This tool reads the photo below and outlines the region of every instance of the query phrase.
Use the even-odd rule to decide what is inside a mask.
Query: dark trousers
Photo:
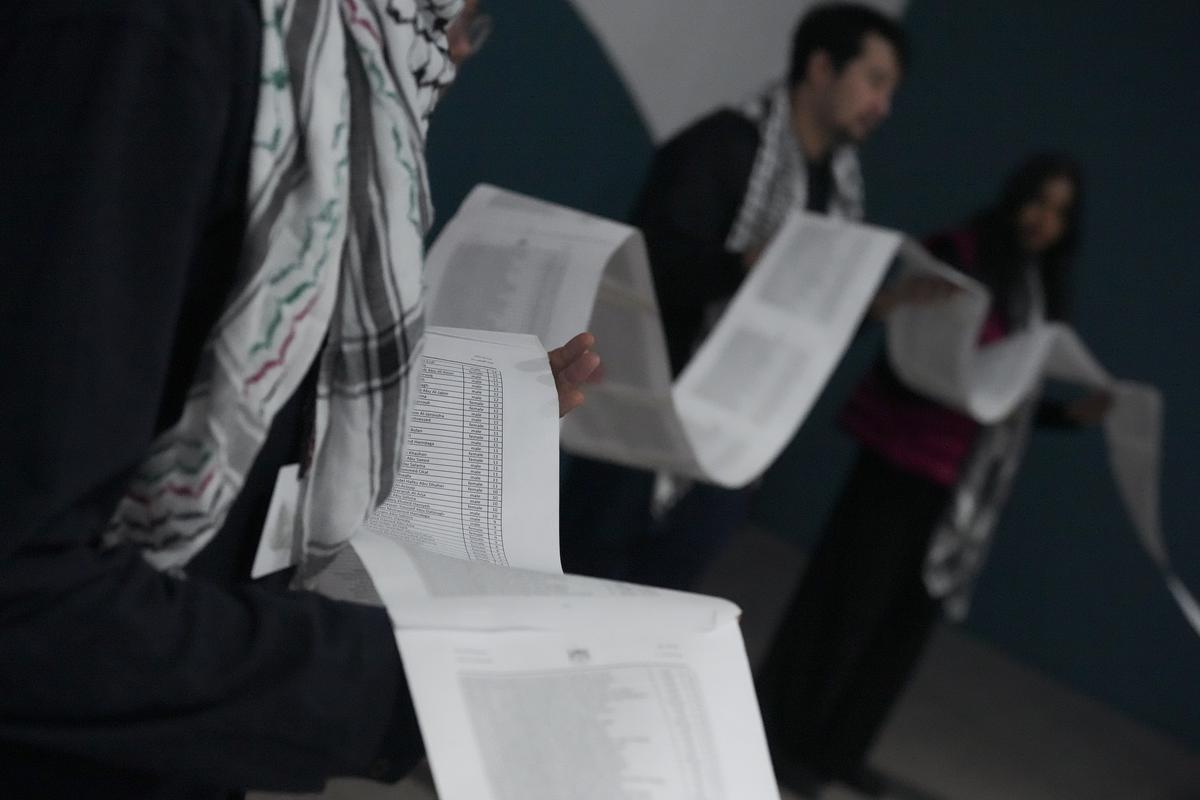
[[[919,658],[939,613],[939,603],[928,596],[923,583],[923,565],[932,532],[950,498],[950,489],[904,471],[864,450],[851,472],[757,678],[758,692],[769,739],[776,762],[801,763],[821,778],[853,777],[861,768],[869,750]]]
[[[707,484],[696,484],[688,490],[662,518],[654,522],[648,536],[644,537],[635,551],[631,579],[636,582],[670,589],[687,590],[693,588],[705,570],[720,553],[747,519],[756,488],[728,489]]]
[[[630,580],[633,566],[633,552],[652,524],[650,513],[654,482],[654,473],[579,457],[564,458],[560,502],[560,549],[563,568],[568,573],[620,580]]]
[[[676,589],[689,589],[747,518],[755,489],[729,490],[697,483],[660,520],[653,520],[650,513],[654,481],[654,473],[572,456],[565,463],[560,505],[560,547],[564,571]]]

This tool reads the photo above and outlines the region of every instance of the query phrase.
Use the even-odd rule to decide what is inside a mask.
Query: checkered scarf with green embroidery
[[[217,533],[242,486],[276,415],[316,364],[317,390],[311,465],[303,485],[298,540],[311,554],[328,551],[345,539],[389,493],[400,449],[408,370],[422,336],[422,242],[432,216],[423,150],[428,115],[455,72],[447,53],[446,28],[461,9],[461,0],[262,0],[264,20],[261,85],[250,165],[248,227],[235,287],[212,333],[180,419],[157,439],[108,526],[107,542],[136,542],[159,569],[182,566]]]

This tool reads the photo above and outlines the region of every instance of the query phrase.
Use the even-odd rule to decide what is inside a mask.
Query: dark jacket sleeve
[[[724,245],[742,203],[759,142],[758,129],[748,119],[732,111],[720,111],[696,123],[662,147],[655,156],[633,220],[645,236],[659,304],[663,314],[673,366],[678,373],[698,332],[706,305],[733,296],[746,274],[740,254],[729,252]]]
[[[206,18],[186,35],[169,18],[183,2],[76,4],[92,14],[0,28],[0,281],[0,415],[0,770],[9,791],[13,768],[29,764],[30,753],[57,754],[108,769],[196,778],[209,786],[313,790],[329,775],[379,772],[381,753],[411,764],[420,746],[391,627],[384,611],[301,593],[229,588],[157,573],[130,548],[98,549],[98,535],[154,433],[198,232],[207,224],[213,178],[224,164],[234,54],[218,20]]]

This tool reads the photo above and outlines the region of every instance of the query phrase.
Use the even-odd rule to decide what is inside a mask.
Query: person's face
[[[866,140],[890,113],[892,100],[901,78],[901,68],[895,48],[885,38],[869,32],[864,36],[862,49],[858,57],[846,63],[840,72],[833,73],[830,65],[825,83],[827,122],[835,138],[841,141],[860,143]]]
[[[1067,177],[1056,177],[1048,180],[1043,184],[1038,194],[1020,207],[1016,220],[1018,241],[1023,251],[1029,255],[1041,255],[1061,241],[1066,232],[1068,217],[1075,199],[1075,187]]]

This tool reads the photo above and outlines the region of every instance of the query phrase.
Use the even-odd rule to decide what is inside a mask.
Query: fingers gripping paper
[[[557,397],[544,350],[537,338],[433,327],[427,333],[415,369],[416,387],[407,412],[403,449],[391,494],[366,523],[368,530],[388,533],[436,553],[496,564],[561,571],[558,549]]]
[[[636,467],[665,470],[729,487],[743,486],[759,476],[794,435],[845,349],[900,242],[900,234],[796,212],[758,261],[715,329],[676,382],[672,383],[663,331],[642,236],[633,228],[483,185],[474,190],[429,253],[430,317],[436,324],[488,327],[538,335],[546,343],[561,343],[585,327],[595,334],[606,357],[605,383],[589,390],[587,404],[564,422],[563,445],[572,452]]]
[[[721,599],[562,574],[557,543],[558,400],[544,349],[534,336],[432,327],[413,370],[417,389],[405,421],[405,445],[391,495],[315,582],[318,590],[341,599],[384,603],[392,620],[426,748],[441,800],[561,800],[568,797],[641,798],[648,800],[778,800],[735,605]]]
[[[1150,385],[1114,379],[1100,364],[1071,328],[1055,323],[1038,323],[996,344],[979,347],[976,341],[991,303],[986,287],[930,256],[911,241],[902,246],[903,269],[910,274],[931,274],[955,284],[959,290],[950,300],[935,305],[901,306],[887,320],[887,347],[890,362],[898,376],[912,388],[964,412],[983,424],[1003,419],[1047,377],[1110,393],[1113,402],[1103,422],[1113,480],[1145,550],[1162,572],[1169,590],[1193,628],[1200,633],[1200,607],[1172,568],[1161,527],[1159,499],[1163,405],[1159,391]]]

